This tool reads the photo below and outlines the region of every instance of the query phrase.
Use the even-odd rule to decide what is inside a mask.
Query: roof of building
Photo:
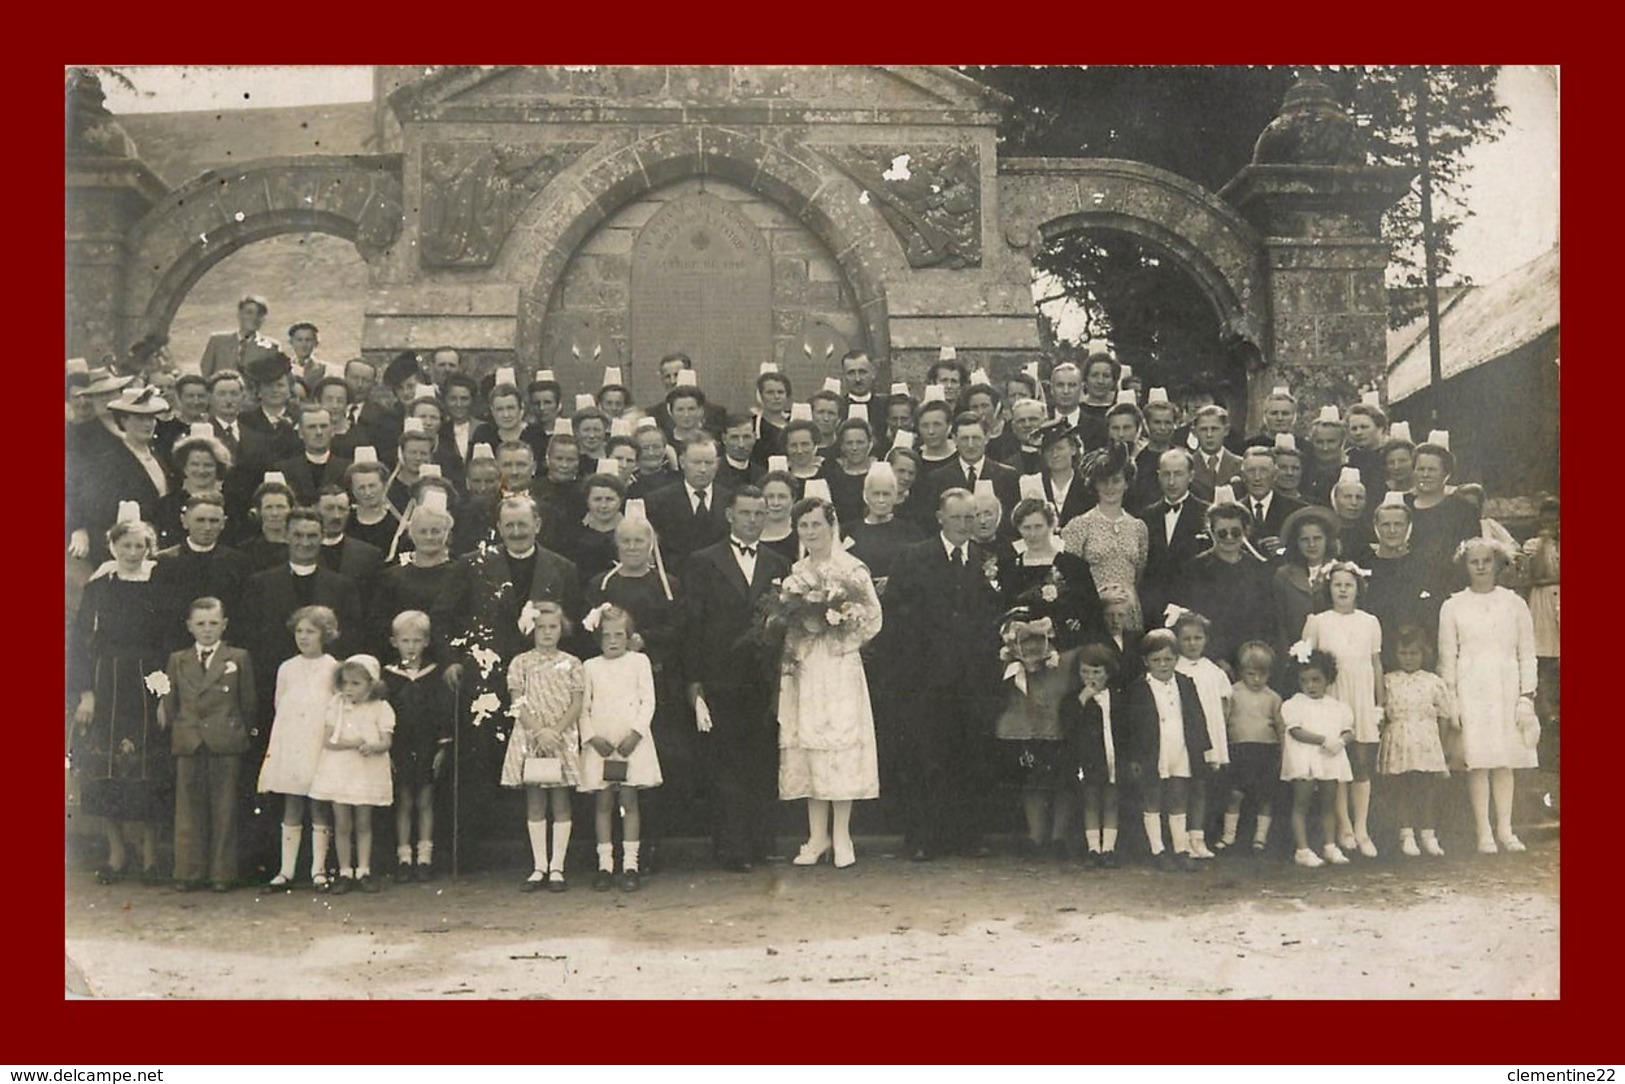
[[[1461,288],[1441,307],[1440,324],[1442,371],[1445,380],[1511,353],[1560,326],[1559,294],[1560,272],[1560,246],[1554,246],[1538,257],[1485,285]],[[1428,387],[1431,367],[1425,316],[1388,335],[1388,401],[1398,402]]]

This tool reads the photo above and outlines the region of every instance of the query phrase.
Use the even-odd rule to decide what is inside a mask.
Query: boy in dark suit
[[[238,792],[242,760],[248,748],[249,728],[254,725],[256,706],[253,670],[247,651],[222,643],[227,621],[224,605],[216,598],[207,596],[191,601],[185,623],[195,643],[170,655],[166,672],[168,686],[161,703],[162,723],[171,729],[171,751],[176,759],[175,822],[175,882],[181,891],[191,891],[207,880],[215,892],[226,892],[238,878],[237,825]]]

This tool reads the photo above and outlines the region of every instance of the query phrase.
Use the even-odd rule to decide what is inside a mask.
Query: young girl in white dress
[[[580,776],[579,722],[584,700],[583,666],[577,658],[558,649],[569,621],[558,602],[527,602],[519,618],[520,631],[532,633],[535,647],[516,656],[507,670],[507,683],[517,724],[510,735],[501,774],[501,785],[525,789],[527,830],[533,855],[533,870],[520,889],[531,893],[546,884],[549,891],[565,892],[564,862],[572,827],[571,800]],[[556,758],[559,762],[558,782],[525,782],[525,760],[534,758]],[[552,811],[552,856],[548,855],[548,813]]]
[[[1329,684],[1337,677],[1338,663],[1324,650],[1312,650],[1301,641],[1291,649],[1300,691],[1281,706],[1286,735],[1282,745],[1281,778],[1293,784],[1292,828],[1295,846],[1294,862],[1312,869],[1326,863],[1345,864],[1349,861],[1336,842],[1336,803],[1338,786],[1352,778],[1345,747],[1355,739],[1353,714],[1347,705],[1326,695]],[[1319,795],[1324,844],[1321,855],[1317,855],[1307,842],[1307,820],[1309,805]]]
[[[338,895],[357,887],[367,892],[378,892],[381,883],[371,873],[373,807],[389,807],[395,798],[389,755],[395,724],[394,712],[387,700],[387,687],[381,679],[381,664],[373,655],[359,654],[348,657],[336,670],[336,692],[330,699],[324,724],[325,738],[309,793],[312,799],[332,802],[339,872],[332,891]]]
[[[1337,672],[1329,694],[1351,708],[1356,738],[1347,748],[1352,780],[1345,792],[1352,797],[1353,812],[1350,818],[1344,790],[1340,790],[1337,805],[1339,843],[1345,850],[1356,847],[1364,857],[1376,857],[1378,852],[1367,830],[1384,697],[1381,626],[1375,616],[1357,608],[1368,574],[1349,561],[1334,561],[1325,568],[1323,584],[1330,601],[1330,609],[1310,615],[1303,628],[1303,639],[1314,649],[1326,651],[1336,659]]]
[[[257,785],[258,792],[284,795],[280,868],[267,887],[285,891],[291,888],[301,844],[307,800],[324,740],[324,721],[339,664],[325,649],[339,635],[336,614],[326,606],[307,606],[296,610],[289,620],[298,654],[282,663],[278,669],[274,698],[275,715]],[[327,860],[333,825],[331,807],[322,803],[309,803],[312,826],[312,884],[319,892],[328,889]]]
[[[1205,844],[1208,815],[1208,795],[1210,780],[1216,780],[1230,762],[1226,725],[1232,682],[1215,662],[1205,657],[1209,619],[1188,609],[1179,613],[1174,619],[1172,630],[1177,640],[1180,657],[1176,665],[1176,671],[1190,677],[1197,689],[1208,727],[1210,747],[1204,755],[1204,767],[1192,772],[1188,819],[1191,854],[1195,859],[1213,859],[1216,853]]]
[[[1459,727],[1448,688],[1438,675],[1423,669],[1429,647],[1427,634],[1419,626],[1407,625],[1398,629],[1392,654],[1400,669],[1385,674],[1386,706],[1378,759],[1378,772],[1392,781],[1403,855],[1412,856],[1445,854],[1437,839],[1435,810],[1448,770],[1440,732],[1444,727]],[[1420,827],[1420,847],[1415,836]]]
[[[607,602],[588,614],[587,625],[596,622],[601,655],[584,663],[584,690],[580,725],[581,753],[581,791],[596,792],[596,826],[598,867],[593,888],[604,891],[614,886],[613,824],[617,803],[623,817],[621,889],[632,893],[640,887],[639,856],[641,825],[638,790],[660,786],[663,778],[651,730],[655,703],[653,671],[647,656],[628,649],[635,627],[630,613]]]

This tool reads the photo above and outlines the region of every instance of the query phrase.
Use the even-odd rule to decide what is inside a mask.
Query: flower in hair
[[[1289,649],[1289,653],[1299,664],[1306,664],[1310,662],[1315,648],[1306,640],[1298,640]]]

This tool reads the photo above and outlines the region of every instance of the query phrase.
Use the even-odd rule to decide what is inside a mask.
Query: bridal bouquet
[[[781,641],[788,639],[804,643],[832,636],[839,638],[875,619],[861,568],[844,571],[804,569],[792,573],[779,583],[776,590],[764,595],[761,620],[763,631],[770,640]]]

